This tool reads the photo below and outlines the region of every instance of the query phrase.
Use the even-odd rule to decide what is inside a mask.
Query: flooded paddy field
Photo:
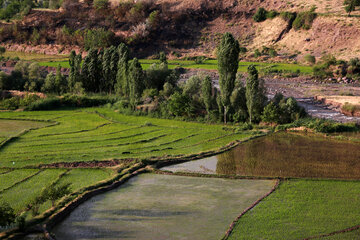
[[[322,178],[355,179],[360,179],[360,158],[359,143],[348,141],[334,139],[321,136],[280,132],[256,139],[245,143],[225,153],[209,158],[162,168],[162,170],[189,172],[211,173],[232,175],[278,177]]]
[[[245,209],[262,196],[269,192],[275,184],[275,180],[236,180],[188,177],[148,174],[144,174],[134,178],[119,188],[110,192],[95,197],[81,205],[53,230],[57,240],[76,239],[192,239],[221,239],[225,233],[230,223]]]

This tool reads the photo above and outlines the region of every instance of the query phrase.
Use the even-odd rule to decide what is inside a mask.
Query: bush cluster
[[[269,123],[285,124],[293,122],[298,119],[306,117],[306,113],[305,109],[298,105],[294,98],[286,98],[281,94],[277,93],[273,99],[269,102],[267,106],[265,106],[262,116],[262,121]]]
[[[253,20],[257,22],[262,22],[266,20],[267,19],[272,19],[279,15],[279,13],[274,10],[268,11],[265,9],[261,7],[256,11],[256,12],[253,17]]]

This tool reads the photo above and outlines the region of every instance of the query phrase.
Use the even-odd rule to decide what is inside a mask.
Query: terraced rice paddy
[[[0,138],[3,142],[0,148],[0,200],[9,202],[18,214],[28,211],[27,207],[47,186],[71,183],[72,196],[78,196],[88,187],[118,176],[125,167],[145,159],[158,160],[183,157],[216,150],[235,140],[244,140],[257,133],[249,131],[237,132],[236,127],[195,123],[122,115],[106,108],[91,108],[78,110],[23,112],[2,112],[0,116]],[[281,239],[299,239],[318,236],[358,225],[360,182],[354,181],[322,180],[322,178],[359,179],[359,143],[340,136],[335,136],[331,139],[309,135],[278,133],[252,140],[218,156],[164,168],[168,170],[189,170],[202,173],[228,175],[234,174],[260,177],[296,177],[308,179],[291,179],[281,181],[279,188],[242,216],[235,224],[229,239]],[[95,235],[105,239],[123,238],[150,239],[220,239],[236,216],[274,187],[274,180],[238,180],[144,174],[133,178],[127,183],[109,193],[97,196],[83,204],[55,229],[58,239],[93,239]],[[356,230],[351,232],[338,234],[323,239],[357,239],[360,231]],[[49,201],[40,206],[41,213],[52,207]],[[33,218],[29,212],[26,219]],[[321,179],[315,180],[309,179],[314,177]]]
[[[360,186],[360,182],[344,181],[327,181],[305,180],[284,181],[275,192],[257,205],[254,209],[243,216],[238,222],[232,234],[228,239],[263,239],[264,235],[268,239],[303,239],[333,232],[355,226],[360,224],[359,216],[360,208],[360,197],[359,199]],[[358,239],[359,231],[343,234],[339,234],[324,239]]]
[[[57,240],[78,239],[137,239],[141,240],[156,239],[191,239],[195,240],[212,239],[220,239],[226,231],[228,226],[237,215],[274,186],[275,180],[234,180],[199,178],[148,174],[144,174],[134,178],[116,190],[95,197],[88,201],[72,212],[68,218],[54,229]]]
[[[236,133],[232,130],[223,130],[222,125],[209,125],[157,119],[142,117],[125,116],[104,108],[92,109],[57,111],[29,112],[2,112],[0,116],[0,123],[1,135],[5,142],[10,136],[21,135],[5,143],[0,147],[0,200],[10,203],[17,213],[25,211],[27,205],[40,195],[41,191],[48,186],[55,184],[71,183],[71,189],[74,193],[85,187],[93,185],[114,175],[114,171],[105,167],[101,169],[67,168],[66,163],[78,165],[83,162],[97,162],[126,159],[140,159],[152,157],[160,157],[191,154],[218,149],[235,140],[247,138],[251,134]],[[51,206],[49,202],[40,207],[42,212]],[[48,167],[61,167],[56,169],[43,169],[39,166]],[[89,167],[97,167],[90,163]],[[59,163],[63,165],[53,166]]]
[[[84,161],[135,158],[161,157],[171,155],[192,154],[216,149],[238,139],[244,139],[250,135],[242,133],[236,133],[230,130],[223,130],[222,125],[208,125],[156,119],[151,119],[143,117],[124,116],[106,109],[90,109],[76,112],[72,111],[35,113],[5,113],[4,116],[21,119],[39,119],[57,121],[57,125],[34,130],[3,146],[0,155],[0,167],[13,167],[36,166],[40,164],[49,164],[61,162],[80,162]]]

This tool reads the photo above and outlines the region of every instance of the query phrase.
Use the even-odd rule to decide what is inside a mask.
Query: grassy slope
[[[278,190],[263,201],[239,220],[230,238],[231,239],[264,239],[265,235],[267,239],[302,239],[308,237],[332,232],[360,224],[358,216],[360,209],[360,200],[359,196],[360,186],[360,182],[344,181],[323,181],[301,180],[284,181],[280,186]]]

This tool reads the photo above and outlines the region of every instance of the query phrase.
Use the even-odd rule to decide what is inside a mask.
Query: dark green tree
[[[129,69],[129,84],[130,96],[130,100],[131,106],[135,108],[141,96],[144,89],[144,75],[142,67],[137,58],[135,58],[130,62]]]
[[[89,92],[99,92],[100,88],[101,76],[102,78],[101,69],[101,61],[99,61],[99,53],[97,49],[90,49],[84,61],[83,68],[83,85],[86,91]]]
[[[240,49],[238,41],[234,39],[234,37],[229,33],[225,33],[218,48],[218,62],[219,80],[221,100],[224,110],[224,123],[226,123],[228,109],[230,105],[230,97],[233,91],[236,77],[237,69],[238,71],[239,55]]]
[[[360,0],[345,0],[344,2],[345,6],[345,10],[348,14],[349,17],[351,13],[351,12],[356,10],[356,6],[360,6]]]
[[[232,108],[234,110],[233,119],[236,122],[242,122],[246,121],[248,117],[246,101],[246,90],[241,81],[237,81],[235,84],[235,87],[233,91],[230,99]]]
[[[129,81],[128,76],[129,66],[128,61],[129,63],[129,50],[127,46],[123,43],[121,43],[118,48],[118,56],[119,58],[117,66],[116,82],[115,89],[117,93],[123,96],[129,96],[129,91],[130,93],[129,86]]]
[[[168,64],[165,52],[163,52],[163,51],[159,53],[159,57],[160,63],[166,64],[167,65]]]
[[[70,194],[71,192],[71,191],[70,187],[71,183],[66,183],[68,184],[56,185],[52,185],[44,189],[41,195],[41,199],[50,200],[52,203],[52,207],[56,206],[55,205],[55,202],[66,195]]]
[[[212,81],[210,77],[206,75],[202,82],[201,87],[202,99],[205,106],[206,110],[208,114],[209,115],[211,108],[213,100],[212,91],[213,90]]]
[[[61,67],[59,64],[56,70],[55,81],[55,92],[59,94],[65,93],[67,90],[67,81],[65,77],[65,76],[62,75],[61,71]]]
[[[70,53],[69,60],[70,70],[68,80],[68,88],[70,92],[73,92],[74,90],[74,86],[77,82],[81,82],[81,72],[80,74],[81,67],[82,57],[81,53],[78,54],[78,56],[74,50]]]
[[[16,217],[14,210],[9,204],[5,202],[1,202],[0,205],[0,226],[7,226],[14,222]]]
[[[100,84],[100,91],[111,91],[111,85],[112,78],[111,80],[112,75],[111,70],[111,63],[112,49],[110,48],[106,48],[102,56],[102,74],[103,76],[101,80],[103,81]]]
[[[250,65],[248,68],[248,75],[249,73],[246,83],[246,103],[248,111],[250,123],[260,120],[260,117],[266,100],[265,91],[264,85],[262,80],[259,79],[258,72],[254,65]]]

